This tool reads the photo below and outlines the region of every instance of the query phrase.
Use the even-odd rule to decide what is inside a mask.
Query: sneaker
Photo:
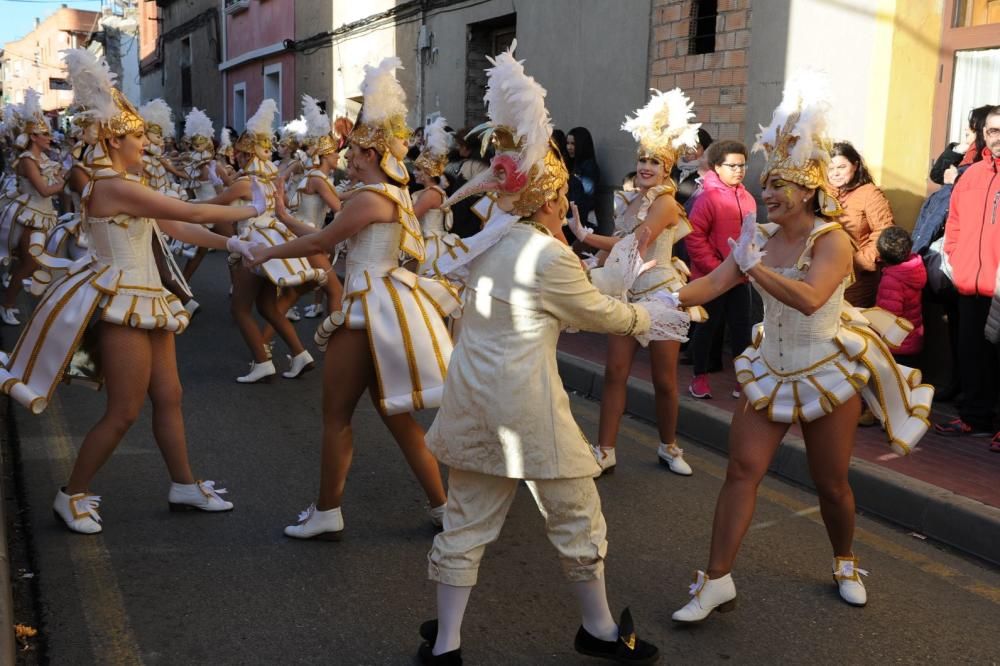
[[[324,314],[324,306],[321,304],[313,304],[306,307],[303,315],[307,318],[315,318],[320,316]]]
[[[988,430],[983,430],[977,429],[965,422],[960,418],[955,418],[945,423],[935,424],[934,428],[937,433],[943,436],[960,436],[983,437],[989,437],[994,434]]]
[[[734,399],[739,399],[741,396],[741,389],[738,387],[733,389],[731,393],[731,397]]]
[[[689,386],[689,393],[694,397],[700,399],[708,399],[712,398],[711,390],[707,374],[702,374],[694,376]]]
[[[297,306],[292,306],[286,314],[286,317],[289,321],[296,322],[300,321],[301,317]]]
[[[661,464],[667,465],[670,470],[676,474],[683,476],[689,476],[693,474],[693,470],[683,457],[683,449],[679,448],[675,442],[668,445],[661,442],[658,447],[657,454]]]
[[[591,448],[597,462],[600,467],[600,472],[593,477],[598,478],[605,474],[610,474],[614,472],[616,465],[616,449],[613,447],[592,446]]]
[[[9,308],[0,306],[0,321],[7,325],[15,326],[19,326],[21,322],[18,320],[17,316],[19,312],[18,308],[14,307]]]

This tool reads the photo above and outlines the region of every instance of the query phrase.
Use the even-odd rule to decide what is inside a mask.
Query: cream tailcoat
[[[591,477],[599,470],[587,441],[574,420],[557,368],[556,345],[562,327],[628,336],[646,331],[651,323],[644,307],[620,302],[602,294],[591,285],[576,256],[565,245],[531,223],[517,223],[500,241],[468,264],[469,276],[464,293],[463,331],[451,357],[440,410],[426,437],[427,445],[440,461],[454,468],[508,478],[545,479]]]

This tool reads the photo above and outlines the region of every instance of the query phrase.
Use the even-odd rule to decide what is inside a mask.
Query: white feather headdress
[[[646,105],[636,111],[633,117],[627,117],[621,128],[631,133],[640,146],[640,154],[645,153],[658,159],[668,168],[676,161],[678,153],[697,144],[697,132],[701,124],[689,122],[695,117],[692,103],[680,88],[674,88],[666,93],[652,88],[652,96]]]
[[[289,139],[296,141],[301,141],[306,138],[307,124],[305,117],[299,117],[285,124],[281,130],[281,136],[282,140]]]
[[[73,105],[81,109],[84,116],[101,123],[107,123],[120,112],[114,98],[115,74],[111,72],[104,58],[99,59],[91,52],[85,49],[77,48],[62,51],[61,55],[67,67],[67,78],[73,90]]]
[[[364,78],[360,87],[364,100],[359,119],[361,123],[376,125],[385,123],[397,117],[405,117],[407,112],[405,92],[395,76],[395,69],[402,69],[401,60],[397,57],[389,57],[382,60],[378,66],[366,65]]]
[[[433,179],[441,176],[447,166],[448,156],[451,146],[451,135],[447,130],[447,120],[441,115],[424,128],[424,148],[414,162],[414,166],[420,169]]]
[[[832,143],[827,135],[831,105],[831,88],[829,76],[824,72],[812,69],[803,69],[793,73],[786,83],[781,103],[774,111],[771,122],[767,127],[762,126],[752,150],[765,153],[766,163],[761,174],[762,185],[773,174],[806,188],[818,190],[820,209],[825,216],[834,217],[842,212],[833,187],[829,182],[827,168],[831,158],[829,153]]]
[[[219,142],[218,153],[223,154],[227,154],[232,150],[233,144],[231,133],[231,130],[227,127],[221,127],[219,134]]]
[[[205,137],[211,139],[214,135],[214,129],[211,119],[201,110],[197,108],[193,108],[185,117],[184,138]]]
[[[311,140],[330,133],[331,129],[331,123],[329,118],[325,112],[321,109],[317,100],[309,95],[302,95],[302,111],[306,126],[306,136]]]
[[[246,123],[246,131],[260,135],[265,134],[270,136],[273,132],[274,120],[277,113],[277,109],[276,102],[270,98],[265,98],[261,103],[255,113]]]
[[[173,120],[171,107],[161,98],[156,98],[139,107],[139,113],[143,118],[147,125],[154,125],[159,127],[163,137],[171,138],[175,136],[176,129]]]

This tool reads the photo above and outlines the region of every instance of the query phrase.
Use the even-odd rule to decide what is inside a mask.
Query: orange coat
[[[874,307],[879,280],[877,242],[882,230],[894,224],[893,214],[889,202],[879,188],[869,183],[848,191],[838,191],[838,200],[845,212],[839,220],[854,242],[856,249],[854,256],[855,282],[845,291],[845,299],[851,304],[857,307]]]

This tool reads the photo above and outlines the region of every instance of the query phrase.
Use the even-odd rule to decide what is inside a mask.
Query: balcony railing
[[[247,10],[250,4],[250,0],[225,0],[225,12],[228,14],[235,14]]]

